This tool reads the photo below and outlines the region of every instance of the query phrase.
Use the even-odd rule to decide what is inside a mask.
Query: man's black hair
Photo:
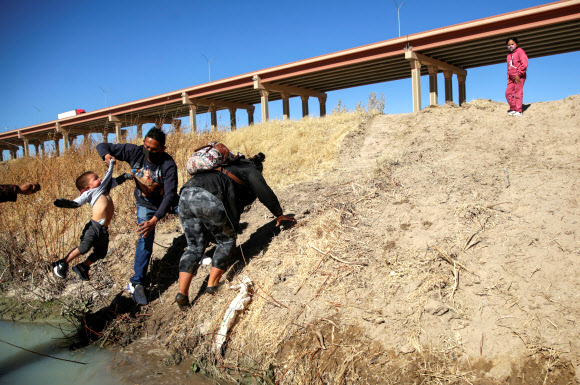
[[[518,39],[517,37],[509,37],[506,39],[506,43],[507,45],[509,41],[512,40],[517,44],[519,44]]]
[[[166,138],[166,134],[159,128],[155,126],[148,131],[148,132],[145,137],[148,138],[146,137],[153,139],[157,141],[163,146],[165,146]]]

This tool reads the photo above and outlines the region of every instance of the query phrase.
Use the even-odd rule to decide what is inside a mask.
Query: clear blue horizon
[[[36,0],[13,2],[0,0],[0,48],[4,54],[0,66],[0,90],[3,100],[0,110],[0,130],[13,130],[56,119],[58,113],[78,108],[91,111],[205,83],[209,80],[208,61],[202,55],[210,59],[211,79],[217,80],[312,57],[398,37],[397,9],[393,1],[370,1],[362,3],[348,1],[314,2],[299,0],[288,3],[257,1],[195,1],[177,0],[170,2],[137,1],[115,2],[107,0],[96,3],[66,1],[44,2]],[[401,36],[549,3],[544,1],[526,0],[476,2],[408,0],[400,8]],[[531,59],[524,94],[524,103],[563,99],[580,91],[580,79],[567,69],[580,66],[580,52]],[[412,112],[410,79],[328,92],[327,111],[331,111],[339,102],[352,111],[358,102],[365,104],[371,92],[385,96],[385,114]],[[505,64],[469,69],[467,79],[467,100],[484,99],[505,102]],[[291,98],[291,119],[301,118],[300,98]],[[270,104],[271,119],[281,118],[282,109],[280,100]],[[422,105],[429,105],[428,80],[422,77]],[[199,114],[198,127],[209,127],[209,114]],[[219,125],[229,125],[229,112],[218,113]],[[247,114],[241,112],[237,114],[239,128],[247,124]],[[318,116],[317,101],[311,98],[310,115]],[[457,86],[455,78],[454,97],[457,103]],[[261,120],[258,107],[255,120]],[[500,43],[497,50],[506,50]]]

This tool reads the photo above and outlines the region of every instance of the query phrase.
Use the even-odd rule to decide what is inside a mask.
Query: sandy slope
[[[454,105],[430,107],[418,113],[376,117],[345,139],[336,169],[317,180],[275,190],[287,212],[296,212],[300,225],[278,235],[265,208],[257,202],[241,219],[249,225],[239,240],[249,261],[246,267],[236,269],[239,275],[249,274],[260,285],[249,308],[231,336],[224,362],[229,365],[243,365],[245,356],[252,358],[251,365],[271,363],[288,384],[322,380],[326,383],[440,383],[572,383],[580,360],[580,214],[578,209],[580,156],[580,94],[560,101],[531,104],[521,119],[506,115],[507,104],[477,99],[460,108]],[[172,301],[177,289],[174,273],[149,308],[145,334],[156,338],[166,349],[201,360],[208,357],[211,331],[215,329],[235,292],[224,287],[215,297],[201,296],[189,312],[179,312]],[[156,243],[166,246],[155,249],[154,273],[165,264],[175,265],[184,245],[178,226],[157,235]],[[204,267],[192,283],[193,295],[208,274]],[[308,362],[303,353],[315,351]]]
[[[512,372],[512,365],[533,353],[544,352],[552,361],[571,360],[574,367],[580,362],[580,260],[580,213],[578,208],[580,165],[580,95],[563,100],[530,105],[521,119],[507,116],[505,104],[483,100],[472,101],[461,108],[451,105],[427,108],[419,113],[377,117],[345,142],[337,172],[310,185],[302,185],[280,194],[286,205],[298,213],[308,212],[300,219],[312,222],[319,207],[350,212],[342,238],[351,237],[343,249],[335,242],[334,251],[350,261],[364,261],[368,265],[351,274],[356,278],[343,287],[337,284],[335,292],[326,294],[326,301],[342,304],[338,317],[343,322],[359,326],[368,341],[379,341],[384,348],[402,352],[420,351],[429,346],[441,351],[456,351],[468,360],[481,358],[488,361],[485,377],[504,378]],[[306,317],[309,322],[329,316],[328,305]],[[276,299],[292,301],[290,293],[272,287]],[[359,183],[359,200],[347,196]],[[455,267],[445,260],[442,254],[448,256]]]
[[[558,350],[576,366],[580,361],[580,306],[579,275],[580,271],[579,183],[580,96],[573,96],[564,100],[531,105],[521,119],[505,115],[505,104],[482,100],[472,101],[462,108],[447,106],[425,109],[421,113],[378,117],[358,138],[360,153],[351,148],[344,160],[346,171],[355,171],[359,164],[383,158],[392,164],[392,175],[401,185],[400,197],[385,204],[377,218],[377,234],[390,226],[396,230],[383,232],[384,237],[396,243],[396,252],[413,250],[419,252],[436,246],[467,269],[458,268],[461,278],[452,299],[431,297],[426,304],[419,337],[420,343],[435,343],[450,339],[460,344],[467,355],[495,360],[497,375],[505,375],[499,366],[505,356],[512,358],[525,355],[528,348],[539,347]],[[388,344],[397,340],[397,333],[382,342]],[[399,298],[396,306],[405,307],[404,298]],[[445,306],[453,310],[441,315],[432,315],[443,313]]]

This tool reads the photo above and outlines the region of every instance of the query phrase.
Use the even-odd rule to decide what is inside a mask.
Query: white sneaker
[[[522,113],[520,112],[514,112],[514,113],[510,115],[514,116],[518,116],[516,117],[522,116]]]
[[[148,302],[145,291],[143,285],[140,284],[134,285],[130,283],[126,286],[125,290],[130,293],[131,293],[133,300],[138,304],[143,306],[148,304]]]
[[[128,283],[125,289],[128,293],[133,294],[135,289],[132,283]]]
[[[511,110],[509,110],[508,113],[508,115],[512,115],[517,111]]]

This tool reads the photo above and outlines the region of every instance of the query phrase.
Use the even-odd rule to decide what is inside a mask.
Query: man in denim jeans
[[[138,233],[139,237],[136,248],[134,266],[134,273],[125,289],[132,294],[134,301],[143,306],[148,303],[143,284],[152,253],[155,234],[155,227],[158,221],[164,217],[171,207],[175,207],[177,203],[177,186],[178,182],[177,167],[172,157],[165,152],[165,132],[154,126],[145,136],[143,145],[101,143],[96,147],[99,154],[108,165],[111,159],[129,162],[137,186],[134,191],[137,208]]]

